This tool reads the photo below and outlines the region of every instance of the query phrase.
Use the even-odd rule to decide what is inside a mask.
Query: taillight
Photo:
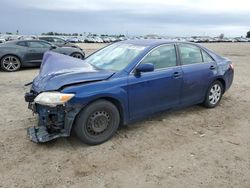
[[[233,64],[231,62],[229,65],[231,70],[232,69],[233,71],[234,67]]]

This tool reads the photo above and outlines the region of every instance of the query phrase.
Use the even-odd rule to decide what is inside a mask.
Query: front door
[[[152,63],[156,69],[152,72],[148,72],[142,73],[138,75],[132,73],[129,75],[128,82],[129,102],[130,120],[146,116],[155,112],[167,109],[179,104],[180,100],[180,95],[182,80],[182,72],[181,68],[177,66],[176,50],[174,45],[164,45],[156,48],[146,55],[140,63]]]
[[[27,43],[28,47],[27,50],[28,52],[26,56],[26,60],[29,62],[41,62],[43,57],[43,55],[46,51],[50,50],[50,46],[49,44],[42,41],[28,41]]]

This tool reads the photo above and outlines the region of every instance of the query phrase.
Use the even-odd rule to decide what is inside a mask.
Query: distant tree
[[[7,35],[12,35],[12,33],[10,32],[6,32]]]
[[[222,39],[224,38],[224,34],[222,34],[224,33],[220,34],[219,38]]]
[[[245,37],[250,38],[250,30],[249,32],[248,30],[247,35],[247,36]]]
[[[46,33],[42,33],[42,35],[54,35],[54,32],[48,32]]]

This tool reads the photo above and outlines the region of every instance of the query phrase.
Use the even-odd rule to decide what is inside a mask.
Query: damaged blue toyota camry
[[[29,103],[28,107],[39,116],[38,126],[28,128],[27,133],[31,140],[35,142],[46,142],[56,138],[70,136],[73,129],[76,134],[84,143],[92,145],[100,144],[111,138],[119,127],[146,117],[157,112],[184,107],[197,104],[202,104],[208,108],[212,108],[218,105],[224,93],[228,90],[232,83],[234,72],[231,61],[197,44],[182,42],[171,42],[163,40],[129,40],[112,44],[92,54],[84,60],[81,60],[52,52],[48,52],[44,55],[39,74],[33,81],[30,92],[25,94],[25,100]]]

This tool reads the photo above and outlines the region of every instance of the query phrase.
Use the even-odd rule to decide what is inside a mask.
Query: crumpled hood
[[[115,73],[112,71],[110,71],[99,69],[87,63],[83,60],[78,59],[68,56],[49,51],[44,54],[39,74],[33,81],[32,90],[38,93],[45,91],[52,91],[57,90],[66,85],[70,85],[80,83],[95,81],[99,81],[104,80],[112,76]]]

